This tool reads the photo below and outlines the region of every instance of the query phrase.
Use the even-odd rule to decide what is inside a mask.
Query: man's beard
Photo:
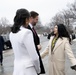
[[[36,24],[37,23],[33,23],[34,27]]]

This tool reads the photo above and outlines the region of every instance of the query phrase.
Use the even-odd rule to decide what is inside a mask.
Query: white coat
[[[38,75],[36,74],[41,72],[40,71],[39,56],[37,54],[34,43],[33,36],[32,32],[29,30],[23,27],[20,27],[20,31],[16,33],[12,33],[11,31],[10,35],[10,39],[14,53],[14,57],[15,55],[14,60],[14,70],[13,75]]]

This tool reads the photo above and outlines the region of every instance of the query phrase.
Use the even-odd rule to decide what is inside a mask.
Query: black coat
[[[28,26],[28,30],[29,28],[33,33],[34,41],[37,53],[39,57],[40,64],[41,72],[40,74],[45,74],[45,70],[43,65],[41,57],[38,49],[37,46],[38,45],[40,44],[40,40],[37,34],[34,34],[34,33],[30,26]]]
[[[2,36],[0,36],[0,52],[3,50],[4,46],[4,40]]]

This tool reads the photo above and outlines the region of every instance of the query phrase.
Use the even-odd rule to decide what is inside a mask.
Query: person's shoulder
[[[66,37],[62,37],[64,40],[68,40],[68,38]]]
[[[50,39],[54,38],[54,36],[51,36]]]
[[[32,31],[28,29],[26,29],[26,33],[28,34],[33,32]]]
[[[27,33],[31,33],[31,30],[27,28],[26,27],[23,31]]]
[[[3,39],[3,36],[0,36],[1,39]]]
[[[33,32],[27,28],[23,29],[20,31],[20,34],[26,35],[27,34],[31,34]]]
[[[55,36],[51,36],[49,41],[51,41],[54,37]]]
[[[67,37],[62,37],[62,38],[64,41],[68,41],[69,43],[69,39]]]

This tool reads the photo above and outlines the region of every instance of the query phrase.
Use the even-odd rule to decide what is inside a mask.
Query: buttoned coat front
[[[72,64],[72,65],[76,65],[76,60],[71,49],[68,39],[63,37],[64,38],[59,38],[56,43],[54,48],[52,52],[51,51],[51,47],[52,41],[54,37],[51,37],[48,45],[46,49],[41,53],[41,57],[44,58],[48,53],[49,55],[49,63],[48,61],[49,67],[49,75],[65,75],[65,54],[67,54]]]

